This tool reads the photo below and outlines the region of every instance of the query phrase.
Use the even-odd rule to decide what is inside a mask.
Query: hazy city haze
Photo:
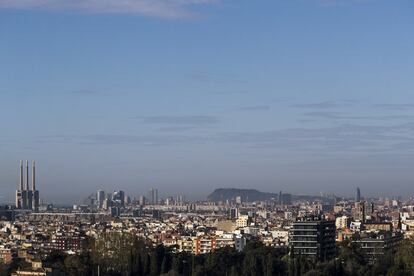
[[[268,192],[284,191],[299,194],[333,193],[351,196],[359,186],[365,195],[406,195],[414,193],[414,92],[413,77],[414,70],[413,1],[368,0],[364,1],[296,0],[266,1],[214,0],[132,1],[0,0],[0,177],[2,201],[12,201],[19,181],[19,160],[36,160],[37,186],[46,200],[69,202],[101,189],[108,191],[121,189],[132,195],[146,194],[154,186],[163,194],[185,193],[188,197],[203,198],[218,187],[254,188]]]

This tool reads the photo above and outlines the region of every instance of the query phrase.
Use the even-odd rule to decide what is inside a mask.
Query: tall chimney
[[[35,181],[35,161],[32,161],[32,191],[34,192],[36,190]]]
[[[24,161],[20,160],[20,183],[19,188],[21,192],[24,188],[24,179],[23,166],[23,162]]]
[[[29,164],[27,159],[26,161],[26,188],[25,190],[29,191]]]

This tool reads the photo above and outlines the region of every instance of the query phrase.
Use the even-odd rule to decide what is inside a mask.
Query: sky
[[[295,194],[333,193],[350,197],[359,186],[363,195],[376,196],[414,195],[414,34],[414,2],[409,0],[100,0],[0,0],[0,201],[12,201],[18,183],[19,159],[37,160],[37,185],[45,202],[70,202],[82,199],[100,188],[109,192],[120,188],[132,196],[145,195],[150,188],[158,188],[161,196],[182,194],[195,199],[204,198],[216,188],[226,187],[253,188],[268,192],[284,191]]]

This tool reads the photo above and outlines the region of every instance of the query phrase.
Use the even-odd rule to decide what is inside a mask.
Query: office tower
[[[112,197],[112,201],[118,205],[118,206],[123,207],[124,207],[125,203],[125,192],[121,190],[117,191],[114,191]]]
[[[327,220],[320,216],[306,216],[308,217],[299,218],[293,223],[293,227],[290,233],[290,244],[293,256],[304,256],[319,261],[326,261],[334,258],[336,254],[335,235],[336,232],[335,221]]]
[[[360,202],[361,200],[361,194],[360,189],[361,188],[357,187],[355,199],[355,202]]]
[[[103,203],[106,197],[106,195],[105,191],[101,190],[98,190],[96,196],[96,203],[98,208],[101,209],[103,208]]]
[[[182,195],[177,195],[176,200],[176,204],[178,205],[182,205],[184,203],[185,199],[186,198]]]
[[[149,195],[150,203],[154,205],[158,204],[158,189],[152,189],[149,191]]]
[[[111,207],[112,207],[112,201],[110,199],[106,198],[103,200],[102,207],[102,209],[107,210]]]
[[[145,197],[141,195],[139,198],[139,205],[144,206],[145,206],[146,202],[146,198]]]
[[[125,195],[124,200],[124,204],[128,205],[131,204],[131,197],[127,195]]]
[[[112,206],[108,208],[108,213],[113,217],[119,217],[121,213],[120,210],[120,208],[116,206]]]

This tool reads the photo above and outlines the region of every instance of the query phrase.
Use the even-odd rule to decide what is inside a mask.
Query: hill
[[[237,196],[241,196],[243,200],[248,202],[261,201],[273,199],[278,200],[279,195],[274,193],[263,192],[253,189],[248,189],[226,188],[220,188],[215,190],[211,194],[207,196],[207,199],[214,202],[230,200],[234,200]],[[319,201],[331,204],[335,203],[335,198],[329,197],[325,197],[310,195],[292,195],[283,193],[283,195],[289,196],[291,201]]]

